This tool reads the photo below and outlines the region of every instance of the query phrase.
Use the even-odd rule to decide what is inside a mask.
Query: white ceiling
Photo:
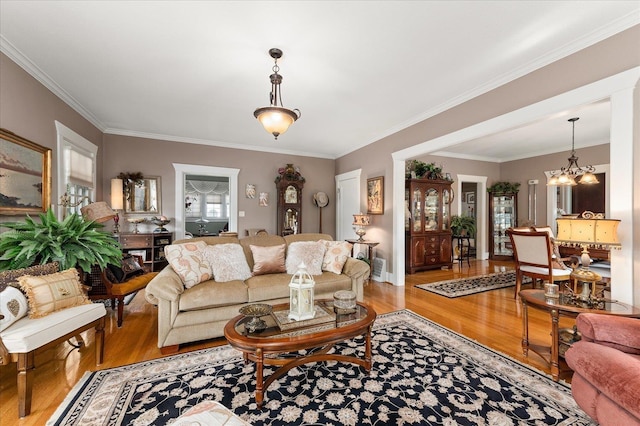
[[[46,85],[104,132],[266,151],[335,158],[373,142],[630,27],[640,23],[640,2],[636,1],[238,1],[1,1],[0,6],[0,49]],[[576,123],[576,147],[608,142],[609,128],[608,103],[604,103],[561,114],[520,129],[448,150],[448,154],[500,161],[548,152],[570,151],[571,129],[566,120],[577,113],[582,119]],[[275,142],[253,117],[255,108],[268,105],[269,79],[273,62],[267,51],[276,46],[285,52],[280,64],[284,107],[301,109],[303,117]]]

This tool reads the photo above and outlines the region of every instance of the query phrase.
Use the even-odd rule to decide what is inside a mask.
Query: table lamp
[[[589,270],[591,259],[588,250],[589,247],[594,247],[606,249],[613,248],[618,248],[621,246],[617,236],[617,230],[620,220],[612,219],[597,218],[592,214],[583,214],[583,218],[557,218],[558,234],[556,240],[559,244],[572,247],[582,247],[581,260],[581,268],[572,272],[572,276],[583,282],[583,286],[582,293],[580,297],[583,300],[589,300],[589,289],[588,282],[594,283],[600,279],[599,275]]]
[[[113,218],[114,222],[113,234],[118,236],[119,232],[119,215],[118,211],[124,209],[124,192],[123,179],[114,178],[116,179],[111,179],[111,207],[116,213],[115,217]]]
[[[354,219],[353,225],[357,226],[355,232],[359,237],[358,241],[363,243],[364,239],[363,238],[366,233],[365,227],[370,225],[370,216],[361,213],[353,215]]]

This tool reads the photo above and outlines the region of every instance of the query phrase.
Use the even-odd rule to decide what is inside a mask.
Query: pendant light
[[[273,48],[269,50],[269,55],[274,59],[273,74],[270,75],[270,80],[272,85],[270,95],[270,106],[259,108],[254,111],[254,115],[261,123],[267,132],[273,134],[276,140],[281,134],[285,133],[288,129],[301,115],[300,111],[296,109],[291,110],[283,107],[282,102],[280,85],[282,81],[282,76],[278,73],[279,69],[277,64],[277,60],[282,57],[283,52],[279,49]]]
[[[599,183],[598,178],[594,175],[595,167],[588,165],[584,167],[580,167],[577,162],[578,158],[575,154],[575,123],[580,117],[575,117],[567,120],[572,123],[572,148],[571,155],[568,159],[569,162],[567,166],[552,172],[549,180],[546,186],[573,186],[577,185],[576,178],[580,177],[578,182],[582,184],[595,184]]]

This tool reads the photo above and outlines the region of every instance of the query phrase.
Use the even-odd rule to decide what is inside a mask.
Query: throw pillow
[[[286,245],[284,244],[274,246],[265,246],[267,247],[250,245],[254,261],[254,265],[252,273],[254,276],[259,275],[275,273],[282,273],[286,272],[285,261],[285,251]]]
[[[339,274],[341,274],[345,263],[351,255],[353,245],[345,241],[333,241],[322,240],[318,241],[325,245],[326,249],[322,265],[322,270]]]
[[[229,243],[227,244],[219,244],[211,245],[206,248],[206,255],[211,265],[214,278],[216,282],[225,282],[237,280],[246,280],[252,276],[243,250],[241,245],[236,243]]]
[[[129,254],[124,254],[122,260],[121,266],[111,264],[107,265],[105,272],[110,281],[116,283],[122,283],[136,276],[144,274],[145,272],[143,268],[139,263],[135,257]]]
[[[32,276],[26,275],[18,278],[18,282],[27,296],[29,308],[29,318],[37,318],[45,316],[50,313],[74,306],[91,303],[88,299],[84,291],[80,281],[78,272],[75,268],[71,268],[64,271],[52,274],[39,276]]]
[[[306,264],[307,272],[312,275],[322,275],[322,266],[326,249],[325,245],[321,242],[317,241],[297,241],[299,242],[294,242],[289,245],[286,261],[286,269],[288,274],[295,274],[298,270],[301,263]]]
[[[212,278],[212,272],[210,263],[205,258],[205,251],[207,244],[203,241],[196,241],[179,244],[173,244],[165,247],[165,255],[168,262],[181,279],[186,288],[190,288],[202,282]]]
[[[18,289],[9,285],[5,290],[0,292],[0,313],[5,317],[0,320],[0,332],[4,330],[17,321],[27,315],[28,307],[27,297]]]
[[[36,265],[25,268],[12,270],[7,270],[0,273],[0,284],[6,284],[14,287],[20,289],[18,282],[18,277],[25,275],[33,275],[31,276],[45,275],[59,272],[59,263],[55,261],[50,263],[40,265]]]

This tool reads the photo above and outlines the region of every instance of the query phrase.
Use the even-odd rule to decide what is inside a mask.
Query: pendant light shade
[[[572,123],[572,148],[571,155],[568,159],[569,162],[567,166],[551,173],[551,176],[547,182],[547,186],[573,186],[577,185],[576,179],[579,178],[578,182],[581,184],[595,184],[599,183],[598,178],[594,175],[595,167],[588,165],[584,167],[580,167],[577,162],[578,158],[575,154],[575,122],[580,119],[577,117],[567,120]]]
[[[296,109],[291,110],[283,107],[282,103],[280,86],[282,82],[282,76],[278,73],[279,69],[277,64],[277,60],[282,57],[282,50],[275,48],[269,50],[270,57],[274,58],[274,65],[272,69],[274,73],[270,75],[270,79],[272,86],[270,94],[270,106],[258,108],[254,111],[254,115],[261,123],[267,132],[273,134],[276,140],[280,135],[285,133],[288,129],[301,115],[300,111]]]

